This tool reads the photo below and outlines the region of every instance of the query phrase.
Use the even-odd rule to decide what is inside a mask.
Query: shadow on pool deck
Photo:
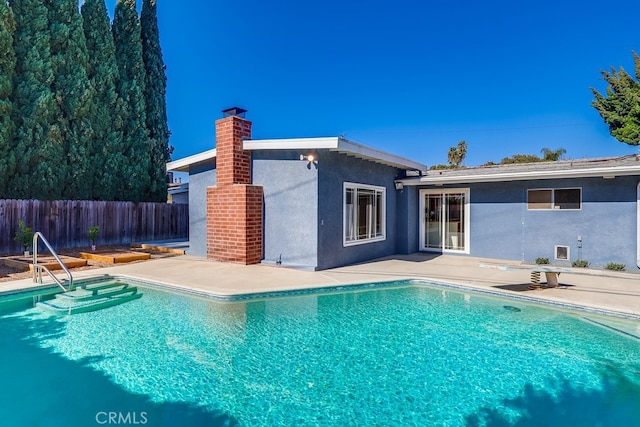
[[[117,424],[144,424],[163,427],[186,426],[197,426],[210,427],[239,425],[237,420],[227,414],[209,411],[193,403],[183,402],[154,402],[146,395],[131,393],[113,382],[101,372],[91,367],[92,363],[99,361],[101,357],[71,360],[55,352],[50,348],[43,348],[41,341],[54,338],[63,334],[64,324],[55,318],[37,319],[31,317],[6,316],[0,318],[1,333],[0,338],[0,376],[2,383],[0,398],[2,402],[12,402],[0,406],[0,417],[3,425],[87,426],[107,424],[110,412],[115,413]]]
[[[512,291],[517,292],[528,292],[534,290],[543,291],[541,290],[550,289],[549,287],[543,286],[538,289],[531,289],[531,283],[519,283],[517,284],[495,285],[494,288]],[[576,285],[560,284],[558,288],[568,288],[573,287]]]

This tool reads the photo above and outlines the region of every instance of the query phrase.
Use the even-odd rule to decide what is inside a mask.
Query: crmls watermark
[[[115,411],[105,412],[107,411],[101,412],[96,413],[95,419],[98,424],[103,425],[144,425],[148,423],[147,412],[113,412]]]

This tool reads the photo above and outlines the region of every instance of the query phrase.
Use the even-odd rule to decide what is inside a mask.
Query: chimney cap
[[[241,118],[245,118],[245,117],[247,110],[237,107],[232,107],[221,111],[223,112],[223,117],[225,117],[236,116]]]

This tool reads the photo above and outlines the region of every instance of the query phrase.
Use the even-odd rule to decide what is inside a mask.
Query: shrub
[[[91,240],[92,245],[95,245],[99,232],[99,226],[93,226],[88,229],[88,235],[90,242]]]
[[[32,244],[33,240],[34,233],[31,227],[27,227],[24,222],[20,220],[18,225],[18,229],[14,237],[15,241],[23,245],[24,250],[27,251]]]
[[[626,265],[624,264],[609,262],[610,263],[606,264],[605,269],[615,271],[623,271],[626,269]]]
[[[550,263],[548,258],[538,257],[540,258],[536,258],[535,262],[537,263],[535,264],[548,264]]]
[[[572,262],[572,267],[576,267],[585,268],[589,266],[590,265],[588,261],[579,259]]]

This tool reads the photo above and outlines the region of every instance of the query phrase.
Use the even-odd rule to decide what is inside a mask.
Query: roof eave
[[[246,150],[315,150],[325,149],[338,152],[400,169],[426,171],[426,166],[417,162],[389,153],[350,141],[340,137],[321,137],[319,138],[270,139],[268,140],[250,140],[244,141],[243,148]]]
[[[248,140],[243,142],[243,149],[251,151],[262,150],[275,150],[318,149],[332,149],[338,146],[338,137],[320,137],[318,138],[302,138],[280,139]]]
[[[345,151],[366,159],[390,165],[399,169],[410,170],[417,170],[423,172],[427,170],[427,166],[409,159],[386,152],[350,141],[343,138],[339,138],[339,143],[336,151]]]
[[[423,172],[427,170],[426,165],[386,152],[363,145],[338,137],[320,137],[315,138],[268,139],[262,140],[249,140],[243,141],[243,149],[248,151],[269,150],[318,150],[325,149],[338,152],[404,170],[417,170]],[[204,152],[167,163],[167,171],[189,172],[191,166],[211,160],[216,157],[216,148]]]
[[[216,149],[214,148],[197,154],[173,161],[166,164],[166,168],[168,172],[189,172],[191,166],[201,163],[209,161],[216,158]]]
[[[591,178],[595,177],[612,178],[619,176],[640,175],[640,166],[625,166],[602,168],[596,168],[580,169],[557,171],[536,171],[508,173],[487,174],[471,175],[447,176],[427,176],[415,179],[408,178],[401,181],[405,185],[434,185],[495,182],[501,182],[531,180],[559,179],[566,178]]]

